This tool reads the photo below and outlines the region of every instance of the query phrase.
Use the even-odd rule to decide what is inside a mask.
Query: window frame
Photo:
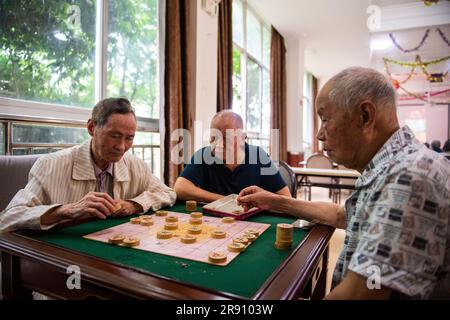
[[[17,121],[29,117],[40,117],[44,122],[47,118],[50,122],[59,121],[86,121],[90,118],[92,110],[85,108],[52,103],[41,102],[5,97],[0,95],[0,116],[14,117]],[[109,0],[97,0],[96,11],[96,23],[94,77],[95,93],[94,98],[95,102],[99,101],[107,97],[107,69],[108,57],[107,53],[108,39],[108,10]],[[144,117],[137,117],[137,121],[138,131],[153,132],[159,132],[160,124],[160,120],[163,117],[160,111],[160,119]],[[162,76],[163,58],[164,50],[159,49],[157,74],[158,84],[158,90],[157,105],[162,109],[164,86],[163,88]],[[165,7],[165,0],[158,0],[158,31],[158,46],[161,47],[165,41],[162,41],[164,34],[161,29],[162,24],[161,17]]]
[[[243,13],[243,47],[233,41],[233,50],[235,49],[239,51],[240,55],[242,91],[242,102],[245,112],[240,116],[243,118],[244,128],[248,136],[249,140],[267,141],[269,146],[268,151],[270,151],[270,131],[266,134],[262,134],[263,108],[264,73],[266,71],[269,75],[269,84],[270,82],[270,58],[268,62],[269,66],[264,64],[264,30],[266,29],[270,33],[271,25],[266,22],[248,3],[246,0],[236,0],[241,2]],[[248,112],[247,99],[247,74],[248,60],[254,63],[258,66],[259,74],[261,80],[259,84],[260,102],[260,112],[259,117],[260,121],[259,126],[261,132],[249,131],[247,129],[247,116]],[[250,11],[256,18],[259,22],[261,27],[260,32],[261,60],[260,60],[249,52],[247,48],[247,12]],[[269,104],[270,102],[270,89],[269,91]]]
[[[12,155],[12,149],[17,146],[12,141],[13,130],[12,129],[13,123],[30,123],[64,126],[68,128],[79,127],[86,127],[87,120],[91,117],[92,109],[74,106],[34,101],[0,96],[0,121],[3,125],[2,131],[4,140],[0,141],[3,145],[5,155]],[[159,107],[160,113],[159,119],[137,116],[137,132],[159,133],[160,138],[159,145],[140,145],[134,144],[131,151],[134,155],[136,149],[143,148],[159,149],[159,176],[163,179],[164,163],[164,145],[163,141],[164,136],[159,129],[164,127],[164,67],[165,45],[165,16],[166,0],[157,0],[158,30],[157,37],[158,45],[157,68],[158,94],[156,103]],[[107,97],[107,68],[108,58],[107,54],[108,44],[108,8],[109,0],[97,0],[96,13],[96,22],[94,80],[95,90],[94,98],[96,102]],[[27,148],[39,147],[39,144],[26,144]],[[56,145],[50,143],[42,146],[44,147]],[[156,163],[151,163],[152,172],[154,167]],[[70,146],[61,144],[61,148]],[[144,149],[141,154],[145,156]],[[153,159],[153,152],[151,158]]]
[[[0,129],[3,134],[4,141],[0,141],[4,148],[4,154],[8,156],[11,155],[15,155],[13,150],[22,149],[27,150],[24,154],[34,154],[33,149],[44,149],[56,151],[62,149],[72,147],[78,145],[78,143],[52,143],[30,142],[14,142],[14,131],[13,127],[16,125],[45,126],[67,128],[71,128],[86,129],[86,122],[78,120],[69,120],[45,119],[38,117],[26,116],[22,116],[19,118],[16,116],[0,115],[0,125],[4,125]],[[153,153],[154,149],[159,149],[160,156],[159,167],[159,176],[162,177],[162,162],[161,145],[159,144],[146,143],[140,144],[134,143],[130,151],[134,155],[136,155],[138,149],[141,149],[141,159],[145,161],[145,149],[150,149],[151,155],[151,159],[149,164],[154,174],[158,176],[155,170],[156,165]],[[142,130],[137,130],[140,132],[149,132]]]

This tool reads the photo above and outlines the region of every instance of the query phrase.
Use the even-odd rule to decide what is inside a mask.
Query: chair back
[[[286,184],[290,192],[292,197],[295,198],[297,197],[297,180],[295,174],[291,168],[287,163],[283,161],[279,161],[279,169],[278,167],[279,172]]]
[[[28,176],[29,172],[36,161],[41,155],[24,155],[22,156],[0,156],[0,179],[2,186],[0,189],[0,211],[4,210],[15,195],[19,190],[24,188],[28,182]]]
[[[331,160],[326,156],[322,154],[316,153],[317,154],[313,154],[309,157],[308,158],[306,162],[306,168],[328,169],[333,169],[333,164]],[[318,184],[329,184],[333,183],[332,178],[314,177],[308,177],[308,181],[309,183]]]

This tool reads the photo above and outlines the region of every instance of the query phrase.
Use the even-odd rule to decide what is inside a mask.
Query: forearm
[[[301,219],[334,227],[344,229],[346,228],[346,221],[344,208],[339,205],[325,202],[318,202],[304,201],[288,197],[276,195],[277,199],[273,203],[273,207],[274,211],[290,214]]]
[[[159,209],[167,206],[171,206],[175,203],[177,195],[174,190],[162,184],[163,183],[153,181],[153,182],[148,184],[148,186],[145,191],[138,195],[133,197],[134,198],[125,197],[125,200],[138,204],[139,204],[142,209],[137,212],[146,212],[149,210],[159,210]]]
[[[37,230],[44,229],[44,230],[48,229],[52,226],[50,225],[46,227],[40,223],[40,217],[48,211],[51,211],[54,207],[59,205],[40,205],[32,207],[23,205],[11,207],[9,207],[4,211],[0,217],[0,232],[8,232],[17,230],[22,229],[33,229]]]
[[[213,193],[196,186],[194,183],[187,179],[180,176],[175,183],[174,188],[178,199],[185,200],[193,200],[203,202],[212,202],[217,200],[223,197],[223,195]]]
[[[292,197],[288,187],[286,186],[284,187],[278,191],[277,190],[276,194],[289,197]]]
[[[40,197],[30,191],[22,189],[18,192],[4,211],[0,212],[0,231],[7,232],[22,229],[33,229],[37,230],[42,229],[46,228],[40,224],[40,217],[47,212],[60,205],[58,204],[44,204]]]
[[[143,212],[144,209],[143,209],[142,205],[135,201],[131,200],[126,200],[122,202],[119,202],[119,206],[117,208],[118,212],[119,210],[123,210],[127,213],[130,214],[134,214]]]
[[[340,284],[335,287],[324,299],[329,300],[376,300],[389,299],[392,292],[391,288],[385,287],[369,289],[366,278],[362,276],[351,271],[349,271],[347,275]]]
[[[68,210],[67,205],[60,205],[49,210],[43,214],[40,218],[40,224],[43,226],[53,225],[68,221]]]
[[[217,200],[223,197],[223,195],[218,194],[210,192],[207,191],[202,189],[195,186],[192,186],[188,188],[183,188],[175,189],[178,198],[182,200],[194,200],[202,202],[212,202]]]

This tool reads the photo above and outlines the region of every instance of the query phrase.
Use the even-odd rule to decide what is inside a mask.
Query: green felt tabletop
[[[276,237],[276,223],[291,223],[296,219],[278,215],[261,213],[247,219],[256,222],[272,224],[257,240],[225,267],[178,258],[145,251],[116,246],[83,238],[83,236],[91,233],[121,224],[129,220],[129,217],[116,219],[98,220],[57,230],[51,230],[33,237],[39,240],[61,247],[90,255],[125,266],[139,269],[179,281],[193,284],[202,287],[225,292],[248,298],[254,295],[261,286],[281,263],[306,235],[308,232],[294,227],[294,236],[292,249],[288,251],[276,250],[273,245]],[[178,203],[172,207],[164,209],[179,212],[186,212],[183,204]]]

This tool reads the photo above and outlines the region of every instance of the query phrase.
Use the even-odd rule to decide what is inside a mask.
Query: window
[[[160,133],[144,132],[137,132],[135,137],[133,146],[132,153],[137,156],[144,160],[151,168],[153,173],[160,179],[161,166],[161,162],[160,143]]]
[[[7,120],[4,122],[0,122],[0,154],[5,154],[5,129],[8,125],[11,129],[11,135],[9,141],[8,153],[13,155],[44,154],[54,152],[67,147],[71,147],[79,144],[87,140],[89,136],[84,123],[80,121],[77,125],[70,123],[60,123],[52,124],[43,122],[18,120]],[[156,132],[148,132],[138,131],[135,136],[133,146],[129,152],[144,160],[151,168],[153,173],[160,179],[161,166],[160,143],[160,134]]]
[[[11,137],[1,135],[1,139],[8,139],[14,147],[9,150],[0,149],[4,153],[46,153],[81,142],[89,137],[85,128],[70,124],[75,115],[84,120],[90,116],[90,110],[96,102],[106,97],[121,96],[128,98],[136,110],[139,131],[135,142],[150,146],[142,152],[142,158],[149,162],[152,158],[159,163],[151,165],[160,168],[159,158],[153,154],[160,151],[159,130],[159,61],[158,0],[73,0],[63,1],[41,0],[0,0],[0,106],[4,110],[14,110],[7,113],[34,117],[55,118],[55,114],[68,124],[55,126],[39,122],[33,123],[14,122],[11,128]]]
[[[126,96],[132,103],[138,116],[159,119],[158,92],[158,16],[157,0],[109,0],[109,7],[108,61],[107,96]]]
[[[42,154],[53,152],[60,150],[66,147],[70,147],[81,143],[89,138],[89,135],[86,129],[82,127],[76,128],[59,125],[53,125],[34,123],[13,122],[11,125],[12,127],[12,146],[11,151],[12,155]]]
[[[35,124],[29,124],[13,123],[13,132],[12,141],[14,144],[27,143],[45,143],[51,139],[55,144],[79,144],[88,139],[89,135],[85,128],[68,128],[59,126],[55,126]]]
[[[239,0],[233,0],[233,89],[233,110],[243,117],[245,129],[248,135],[248,142],[262,147],[269,152],[270,132],[270,75],[269,71],[270,63],[270,28],[253,11],[246,2]]]
[[[67,106],[90,107],[94,104],[95,20],[96,12],[95,2],[82,0],[70,1],[22,1],[7,0],[0,3],[0,94],[2,96],[24,100],[58,104]]]
[[[138,117],[159,118],[158,97],[158,0],[89,0],[56,1],[44,0],[25,1],[7,0],[0,3],[0,96],[29,101],[56,104],[60,106],[72,106],[90,108],[99,100],[107,96],[126,96],[136,108]],[[97,53],[98,64],[107,66],[96,78],[95,72],[96,62],[96,46],[100,46],[103,36],[107,39],[107,54]],[[96,34],[96,24],[103,24],[108,21],[108,28],[101,34]],[[101,16],[101,21],[97,21],[97,11],[107,8],[107,14]],[[98,78],[106,77],[107,83],[102,83]],[[95,91],[101,92],[96,98]]]

